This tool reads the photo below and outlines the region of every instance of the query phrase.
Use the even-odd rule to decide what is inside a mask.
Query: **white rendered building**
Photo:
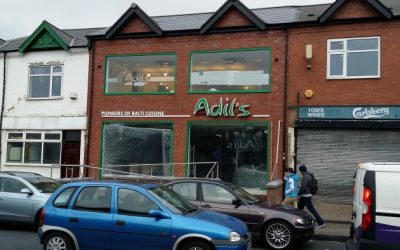
[[[0,82],[1,118],[0,122],[1,136],[0,144],[1,152],[0,171],[20,171],[35,172],[49,177],[58,178],[68,176],[68,170],[54,166],[62,164],[83,164],[85,155],[85,140],[87,132],[87,106],[89,63],[89,55],[86,36],[98,29],[79,29],[61,30],[44,20],[41,25],[28,37],[0,42]]]

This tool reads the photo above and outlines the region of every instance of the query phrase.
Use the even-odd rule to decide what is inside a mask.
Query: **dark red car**
[[[300,210],[285,206],[268,204],[260,201],[260,200],[234,184],[218,180],[208,179],[184,179],[176,181],[170,182],[165,185],[171,189],[196,205],[204,208],[223,213],[239,218],[245,222],[254,239],[262,239],[268,248],[275,249],[290,249],[295,241],[306,241],[312,238],[314,231],[314,226],[312,218],[308,213]]]

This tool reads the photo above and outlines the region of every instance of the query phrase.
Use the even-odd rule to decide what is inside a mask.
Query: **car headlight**
[[[307,225],[311,224],[311,223],[310,219],[306,218],[300,218],[296,220],[297,223],[303,225]]]
[[[241,237],[237,232],[231,232],[229,235],[229,241],[234,242],[240,241]]]

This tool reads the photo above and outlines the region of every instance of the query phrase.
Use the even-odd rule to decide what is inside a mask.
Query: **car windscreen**
[[[256,197],[250,194],[241,188],[237,186],[232,184],[228,184],[227,187],[229,189],[233,192],[243,200],[251,204],[255,204],[260,202],[260,200]]]
[[[38,191],[42,193],[54,193],[60,186],[61,185],[57,182],[51,179],[47,178],[43,176],[28,176],[30,177],[25,176],[24,179],[34,186],[35,186]]]
[[[164,205],[175,214],[186,214],[190,212],[195,211],[197,210],[196,206],[187,201],[179,195],[167,187],[160,186],[158,187],[151,188],[150,187],[149,192]]]

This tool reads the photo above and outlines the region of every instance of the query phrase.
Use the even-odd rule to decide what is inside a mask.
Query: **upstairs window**
[[[175,72],[176,58],[175,54],[167,54],[151,54],[125,55],[107,56],[106,63],[105,94],[114,94],[118,95],[135,94],[174,94],[175,76]]]
[[[29,91],[28,98],[54,98],[61,97],[62,76],[63,72],[63,67],[59,65],[55,66],[34,66],[30,67],[29,72],[29,88],[28,93]]]
[[[350,78],[376,78],[380,77],[380,37],[369,37],[367,38],[329,39],[327,45],[328,60],[327,65],[327,79]]]
[[[223,51],[203,51],[191,53],[190,84],[190,93],[220,93],[227,92],[231,93],[238,92],[269,92],[270,86],[270,49],[239,49],[241,50]]]

